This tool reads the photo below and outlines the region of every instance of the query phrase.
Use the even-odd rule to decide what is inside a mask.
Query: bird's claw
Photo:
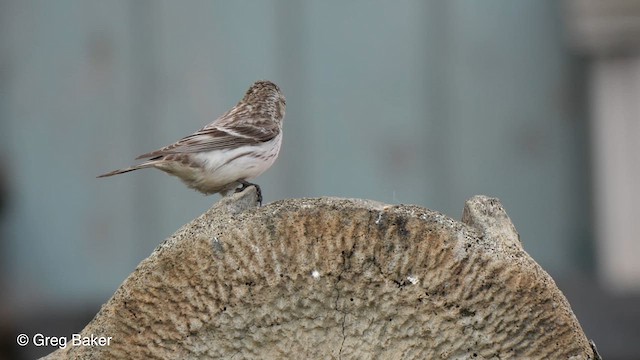
[[[236,189],[235,192],[236,193],[244,191],[247,187],[252,186],[254,186],[256,190],[259,206],[262,206],[262,194],[260,186],[256,184],[248,182],[244,180],[240,180],[239,182],[242,186]]]

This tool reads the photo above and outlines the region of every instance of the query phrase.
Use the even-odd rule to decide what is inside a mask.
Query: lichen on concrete
[[[226,198],[168,238],[131,274],[81,334],[114,337],[110,347],[68,347],[50,354],[47,359],[136,358],[181,359],[211,358],[402,359],[508,359],[592,359],[595,355],[568,303],[551,278],[523,250],[515,228],[497,200],[479,196],[467,201],[462,223],[423,207],[385,204],[362,200],[327,198],[283,200],[257,208],[254,188]]]

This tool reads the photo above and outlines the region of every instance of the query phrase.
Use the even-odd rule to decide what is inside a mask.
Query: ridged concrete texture
[[[257,209],[253,187],[220,201],[213,208],[176,232],[141,263],[82,332],[84,336],[112,336],[110,347],[67,347],[49,355],[49,359],[79,358],[166,359],[218,358],[313,359],[589,359],[595,356],[568,303],[551,278],[523,251],[515,229],[497,200],[478,196],[466,202],[462,223],[420,206],[389,206],[369,201],[331,198],[282,200]]]

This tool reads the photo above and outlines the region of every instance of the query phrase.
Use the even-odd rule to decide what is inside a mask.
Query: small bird
[[[140,164],[99,175],[98,178],[107,177],[145,168],[156,168],[181,179],[187,186],[207,195],[218,193],[225,197],[231,190],[241,191],[250,185],[257,189],[259,203],[263,202],[260,186],[247,181],[260,175],[275,163],[281,146],[283,119],[285,115],[286,101],[278,86],[270,81],[262,80],[254,82],[237,105],[211,123],[194,133],[158,150],[140,155],[135,159],[149,159]]]

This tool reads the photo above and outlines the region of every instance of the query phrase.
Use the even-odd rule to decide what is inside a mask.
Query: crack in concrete
[[[355,251],[356,243],[354,242],[351,248],[348,252],[344,251],[342,253],[342,268],[341,272],[337,275],[337,281],[334,286],[334,290],[336,291],[336,297],[334,302],[334,306],[335,310],[343,315],[341,326],[342,334],[342,342],[339,351],[338,358],[342,360],[342,353],[345,341],[346,341],[346,318],[348,314],[346,310],[340,310],[338,307],[338,302],[340,298],[341,293],[339,287],[339,283],[341,282],[343,273],[351,267],[348,260],[352,257]]]
[[[339,359],[342,359],[342,352],[344,344],[346,340],[345,327],[346,329],[346,319],[347,313],[345,312],[343,312],[342,331],[342,338],[343,336],[342,342],[340,348],[339,355]]]

